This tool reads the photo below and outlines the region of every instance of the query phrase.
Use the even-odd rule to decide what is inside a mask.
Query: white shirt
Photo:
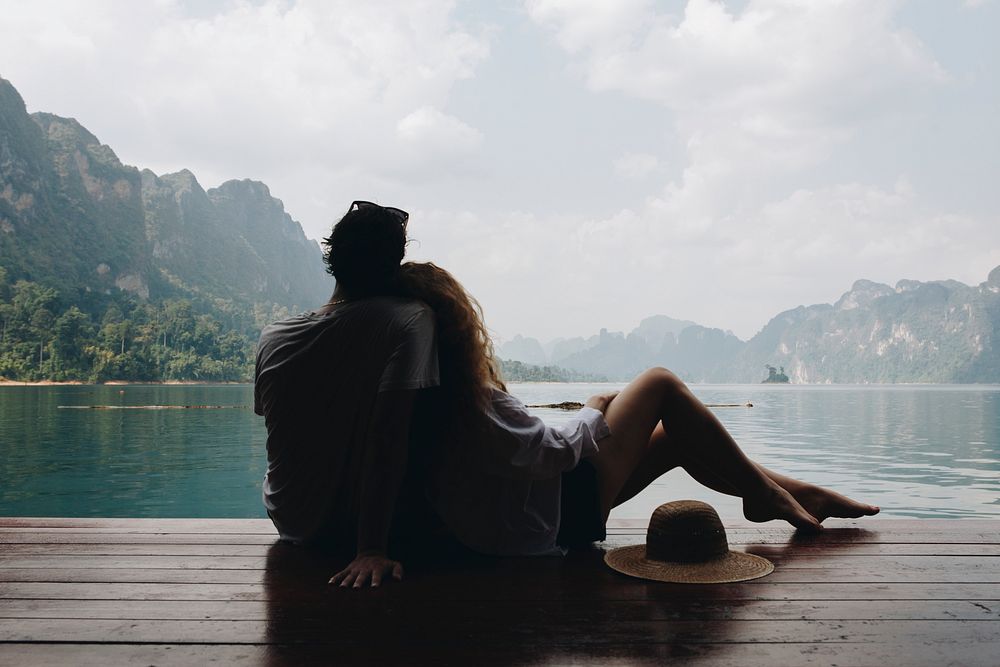
[[[432,484],[431,500],[437,512],[462,543],[482,553],[500,555],[537,555],[563,553],[556,543],[560,520],[561,474],[575,467],[582,458],[598,453],[597,441],[611,434],[602,412],[585,406],[565,424],[552,428],[530,413],[520,400],[499,390],[494,390],[488,417],[488,430],[481,441],[450,444],[446,449]]]

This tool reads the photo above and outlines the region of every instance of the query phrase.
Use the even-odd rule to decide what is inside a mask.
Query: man
[[[407,468],[410,428],[418,391],[439,385],[433,314],[423,303],[394,296],[396,276],[405,251],[407,214],[398,209],[357,201],[324,241],[327,270],[336,278],[337,286],[330,300],[318,310],[269,325],[261,332],[255,376],[255,411],[266,418],[268,466],[263,485],[264,505],[283,539],[302,544],[330,544],[339,549],[352,549],[354,561],[330,580],[343,586],[379,586],[385,576],[402,577],[402,565],[389,557],[390,541],[408,528],[395,509]]]

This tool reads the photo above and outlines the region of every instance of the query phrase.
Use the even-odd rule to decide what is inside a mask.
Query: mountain
[[[549,363],[566,365],[567,369],[577,365],[591,369],[584,372],[601,372],[593,370],[604,364],[616,375],[622,373],[624,367],[642,367],[648,356],[676,343],[676,339],[685,329],[697,325],[692,321],[674,319],[664,315],[655,315],[644,319],[629,335],[638,337],[628,345],[635,349],[628,353],[634,362],[626,362],[624,358],[614,359],[616,354],[605,348],[620,336],[625,341],[624,335],[603,330],[599,335],[586,338],[558,338],[543,344],[534,338],[515,335],[513,339],[498,344],[496,348],[498,356],[508,360],[537,365]],[[589,355],[587,350],[595,350]]]
[[[323,303],[332,291],[331,280],[323,274],[321,252],[316,242],[307,239],[299,224],[286,213],[281,201],[272,197],[265,184],[251,180],[230,181],[206,192],[189,170],[158,176],[146,169],[141,174],[146,236],[154,267],[165,280],[182,291],[249,302],[259,301],[279,304],[298,309]]]
[[[262,182],[231,181],[206,192],[189,170],[161,176],[120,163],[118,156],[77,121],[45,113],[27,114],[23,101],[10,83],[0,78],[0,266],[5,267],[9,280],[24,279],[53,286],[61,292],[123,290],[147,299],[182,294],[237,300],[244,303],[267,302],[293,308],[320,303],[329,296],[332,281],[323,273],[319,246],[309,239]]]
[[[519,362],[531,365],[545,365],[547,356],[538,340],[534,338],[526,338],[517,334],[513,339],[496,345],[496,352],[499,357],[514,362]]]
[[[235,179],[206,191],[189,170],[160,175],[123,164],[112,150],[77,121],[47,113],[28,114],[23,100],[10,83],[0,78],[0,312],[4,316],[0,339],[0,374],[29,380],[57,375],[75,379],[84,368],[92,379],[98,367],[128,374],[133,379],[184,378],[185,368],[207,373],[218,379],[246,379],[258,330],[267,319],[323,303],[332,291],[334,281],[324,273],[320,250],[262,182]],[[218,378],[219,366],[209,363],[225,332],[235,329],[242,341],[237,377]],[[80,343],[91,346],[89,360],[60,358],[57,349],[69,350],[51,328],[73,308]],[[186,339],[198,322],[203,335],[200,346],[190,342],[185,353],[202,361],[171,364],[183,352],[169,343]],[[143,334],[123,335],[116,352],[99,339],[110,324]],[[114,358],[127,355],[130,340],[144,349],[126,373]],[[168,305],[174,315],[172,333],[166,327]]]
[[[860,279],[835,303],[801,307],[777,315],[734,358],[732,376],[745,381],[757,376],[762,363],[784,366],[792,382],[923,382],[968,383],[1000,381],[1000,267],[995,268],[984,283],[974,287],[952,280],[924,282],[903,279],[893,287]]]
[[[765,365],[782,366],[794,383],[891,383],[895,382],[1000,383],[1000,267],[996,267],[982,285],[970,286],[951,280],[925,282],[903,280],[892,286],[859,279],[836,303],[803,306],[778,314],[751,340],[744,342],[731,333],[661,316],[649,318],[628,334],[601,331],[597,337],[572,339],[579,347],[558,359],[553,353],[548,360],[574,372],[599,374],[618,381],[629,380],[646,367],[665,366],[691,382],[754,383],[766,377]]]
[[[652,349],[657,350],[662,348],[669,333],[676,340],[686,328],[698,325],[694,322],[685,320],[678,320],[662,315],[655,315],[643,319],[637,328],[630,333],[641,337]]]

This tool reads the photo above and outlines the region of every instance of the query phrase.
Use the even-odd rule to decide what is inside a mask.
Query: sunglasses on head
[[[372,202],[358,200],[351,203],[350,211],[361,210],[369,208],[379,209],[388,213],[397,219],[400,224],[405,228],[408,220],[409,214],[405,211],[398,208],[382,206]]]

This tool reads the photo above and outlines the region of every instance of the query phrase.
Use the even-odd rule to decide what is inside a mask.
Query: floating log
[[[532,408],[542,408],[568,410],[577,410],[585,406],[582,403],[570,401],[564,401],[566,402],[542,404],[530,404],[525,407]],[[733,407],[740,407],[751,408],[755,406],[750,402],[745,403],[723,404],[705,404],[706,407],[714,408]]]
[[[79,409],[102,410],[151,410],[174,409],[250,409],[249,405],[58,405],[57,409]]]

